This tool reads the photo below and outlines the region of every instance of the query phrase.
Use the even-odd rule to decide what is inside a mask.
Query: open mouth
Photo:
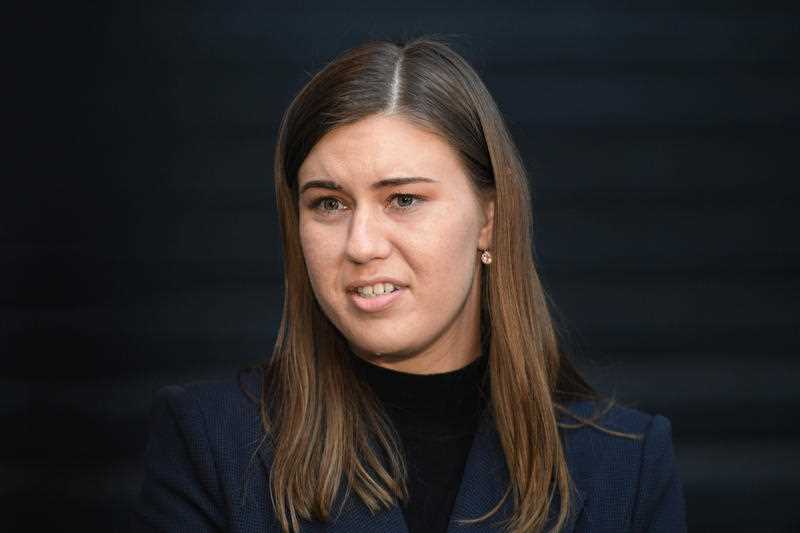
[[[351,300],[358,309],[365,312],[374,312],[382,310],[388,307],[401,298],[406,289],[400,287],[394,287],[388,291],[380,294],[365,294],[365,291],[354,291],[350,292],[350,296]]]
[[[356,290],[352,292],[357,296],[366,299],[372,299],[391,294],[400,290],[397,286],[388,291],[385,291],[379,294],[374,292],[369,294]]]

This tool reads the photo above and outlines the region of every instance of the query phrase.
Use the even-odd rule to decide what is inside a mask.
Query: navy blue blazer
[[[145,479],[134,510],[134,531],[193,532],[281,532],[268,496],[267,473],[271,458],[267,445],[258,447],[262,433],[257,403],[243,393],[237,379],[165,387],[158,392],[151,414],[151,433],[145,456]],[[674,460],[670,420],[660,415],[653,416],[634,409],[616,406],[601,419],[605,428],[645,434],[643,441],[616,437],[589,427],[563,431],[569,468],[577,489],[574,500],[576,513],[563,532],[685,532],[685,498]],[[485,416],[480,423],[468,457],[451,517],[448,533],[501,531],[492,524],[511,515],[510,496],[499,513],[481,523],[463,526],[453,522],[456,518],[476,517],[491,509],[503,494],[509,474],[491,416]],[[353,492],[341,513],[328,523],[302,521],[302,531],[338,533],[369,532],[408,533],[401,508],[397,505],[373,515]],[[257,398],[260,392],[260,375],[252,371],[241,378]],[[592,403],[576,402],[568,405],[575,414],[589,415]],[[551,508],[551,525],[558,510],[557,497]],[[339,510],[340,498],[333,509]]]

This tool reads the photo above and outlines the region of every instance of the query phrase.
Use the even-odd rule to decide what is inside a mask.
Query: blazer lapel
[[[501,444],[491,414],[487,411],[481,419],[467,458],[461,482],[450,518],[448,533],[481,533],[501,531],[502,526],[497,523],[508,519],[512,512],[512,497],[508,496],[499,510],[488,519],[472,524],[460,524],[457,520],[479,517],[492,509],[501,499],[509,479],[508,472]],[[401,508],[397,504],[373,514],[355,493],[350,493],[344,501],[346,489],[339,491],[333,508],[334,518],[329,523],[302,522],[302,532],[351,533],[365,531],[380,531],[384,533],[409,533]],[[584,503],[584,494],[577,487],[574,494],[572,518],[559,533],[573,533],[576,519]],[[558,491],[549,510],[549,520],[544,531],[551,529],[560,509]],[[268,453],[260,454],[265,467],[269,468]]]
[[[513,503],[510,493],[497,512],[487,519],[473,524],[459,524],[458,519],[475,518],[487,513],[500,501],[509,481],[509,476],[501,443],[490,413],[487,412],[482,418],[467,459],[460,488],[455,502],[447,533],[464,533],[497,532],[503,528],[497,523],[507,520],[513,512]],[[575,486],[572,517],[560,533],[573,533],[576,519],[582,508],[585,499],[582,492]],[[545,531],[550,531],[560,510],[559,493],[557,491],[549,510],[549,520],[545,527]]]
[[[501,499],[508,481],[508,472],[501,446],[491,417],[487,410],[481,419],[470,450],[468,454],[461,482],[450,518],[448,533],[474,533],[499,530],[496,523],[508,518],[512,511],[512,503],[510,495],[503,504],[499,511],[488,519],[474,524],[460,524],[458,520],[473,518],[483,515],[493,508]]]
[[[408,533],[407,526],[400,507],[395,505],[388,509],[380,509],[374,516],[365,504],[355,494],[351,494],[342,510],[341,514],[329,523],[325,524],[314,524],[313,528],[307,528],[304,522],[302,532],[308,531],[332,533],[347,533],[375,531],[386,533]],[[334,506],[334,512],[341,507],[341,495]]]

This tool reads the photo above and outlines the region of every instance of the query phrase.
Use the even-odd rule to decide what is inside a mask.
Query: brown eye
[[[408,195],[402,195],[398,197],[398,205],[401,207],[408,207],[412,205],[413,203],[414,198],[412,196]]]
[[[342,212],[345,207],[340,200],[335,197],[329,197],[322,197],[314,200],[309,204],[309,208],[315,211],[322,216],[336,216]]]
[[[337,199],[333,198],[325,198],[321,202],[324,210],[328,210],[332,211],[337,209],[336,208],[339,202]]]
[[[424,200],[417,195],[405,193],[399,193],[392,196],[391,200],[396,204],[399,209],[404,210],[408,210],[416,206]]]

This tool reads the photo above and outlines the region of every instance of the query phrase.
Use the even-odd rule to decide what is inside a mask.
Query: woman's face
[[[376,364],[397,370],[416,373],[443,372],[460,368],[474,359],[480,352],[480,250],[491,247],[494,201],[480,199],[453,148],[441,137],[420,128],[397,115],[373,115],[359,121],[333,129],[314,146],[298,171],[300,239],[312,287],[322,310],[344,336],[355,354]]]

